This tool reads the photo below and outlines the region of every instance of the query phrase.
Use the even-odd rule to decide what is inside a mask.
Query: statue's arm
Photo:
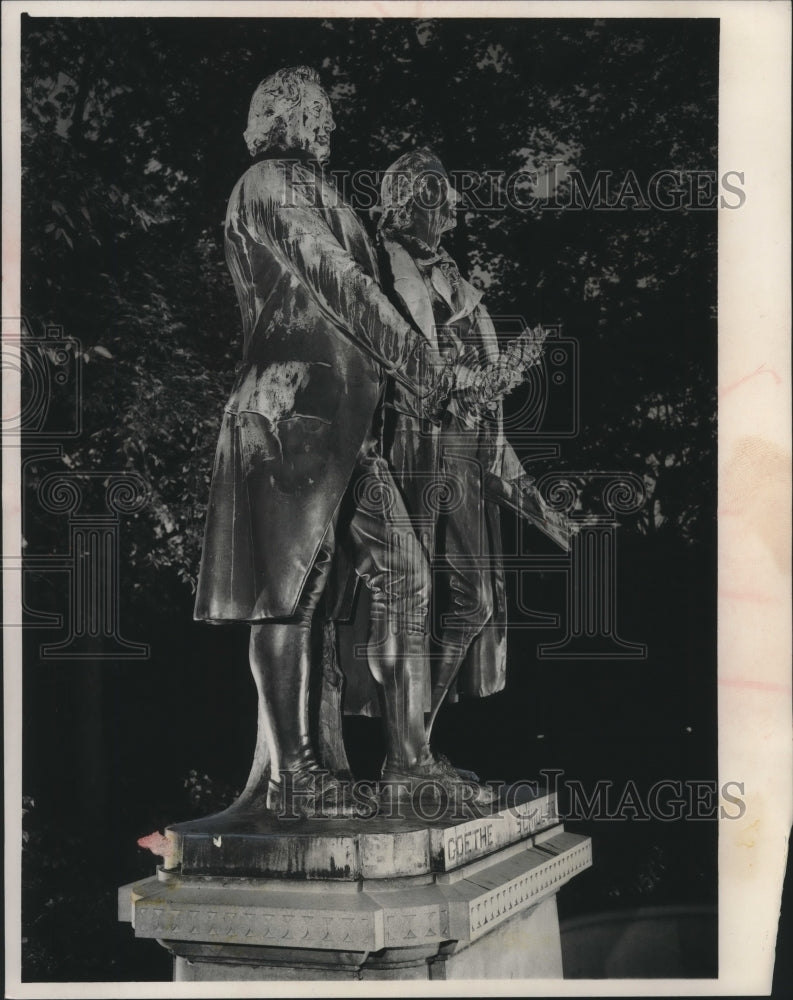
[[[503,447],[503,455],[501,475],[489,474],[486,479],[486,493],[490,499],[516,512],[523,518],[532,523],[558,544],[565,551],[569,551],[571,534],[575,532],[577,526],[563,514],[549,508],[510,443],[505,441]]]
[[[442,368],[442,361],[430,344],[407,324],[373,279],[368,276],[339,242],[316,210],[308,202],[303,192],[295,186],[287,186],[284,197],[273,197],[267,186],[260,183],[255,226],[247,226],[253,238],[265,244],[282,259],[308,289],[319,306],[359,347],[370,355],[393,377],[417,396],[424,397],[434,389],[434,374]]]

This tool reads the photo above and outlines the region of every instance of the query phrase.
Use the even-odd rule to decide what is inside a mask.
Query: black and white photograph
[[[5,672],[6,996],[106,996],[437,995],[735,994],[782,995],[791,981],[789,895],[782,893],[791,818],[790,553],[790,4],[712,3],[30,3],[3,7],[3,623]]]

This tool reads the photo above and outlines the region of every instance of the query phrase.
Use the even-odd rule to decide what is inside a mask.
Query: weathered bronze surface
[[[502,477],[505,448],[499,399],[523,378],[522,356],[532,361],[542,342],[524,338],[506,359],[500,357],[495,331],[478,293],[439,246],[440,235],[454,225],[455,194],[439,162],[424,150],[400,159],[384,183],[383,253],[393,305],[382,289],[375,250],[355,214],[323,173],[334,123],[329,100],[313,70],[297,66],[264,79],[253,96],[245,138],[255,162],[231,191],[225,226],[226,255],[243,319],[243,357],[223,417],[211,486],[194,617],[210,622],[243,621],[251,624],[250,661],[259,697],[259,733],[251,774],[236,811],[278,810],[284,807],[288,786],[298,793],[304,815],[332,808],[339,817],[356,815],[348,788],[333,775],[350,776],[340,732],[342,674],[337,670],[334,634],[326,628],[319,740],[310,729],[311,631],[323,599],[327,615],[342,613],[358,579],[367,589],[366,676],[375,683],[385,733],[386,755],[382,778],[391,795],[411,796],[414,785],[431,780],[453,792],[461,778],[449,762],[431,754],[428,735],[439,707],[453,684],[480,696],[503,688],[505,673],[505,605],[498,509],[486,494],[487,477]],[[433,649],[430,643],[431,573],[439,564],[445,609]],[[416,195],[423,183],[442,195],[430,209]],[[493,800],[487,789],[475,788],[479,805]]]
[[[386,454],[405,496],[433,569],[434,611],[431,706],[427,719],[427,738],[442,702],[458,693],[488,695],[504,687],[506,671],[506,614],[499,503],[513,506],[528,493],[526,473],[504,437],[501,399],[482,399],[473,388],[454,392],[439,427],[427,422],[403,387],[393,382],[387,395],[384,439]],[[386,171],[382,186],[383,213],[379,227],[384,285],[402,312],[445,357],[487,374],[502,393],[520,382],[527,368],[540,356],[545,333],[529,331],[502,353],[481,293],[463,278],[454,260],[441,246],[442,235],[455,227],[458,196],[441,162],[429,149],[420,149],[400,156]],[[544,523],[547,516],[535,491],[534,517]]]
[[[224,413],[213,473],[195,611],[199,621],[250,623],[249,659],[258,694],[258,737],[249,779],[237,801],[217,815],[169,826],[162,841],[163,864],[155,877],[120,890],[120,918],[132,920],[137,936],[155,938],[173,953],[178,980],[309,978],[463,978],[504,969],[502,949],[515,956],[510,974],[561,975],[561,957],[554,892],[592,862],[589,838],[563,832],[553,791],[484,788],[429,748],[430,731],[438,709],[453,687],[482,696],[502,688],[505,680],[505,597],[497,498],[545,523],[543,508],[504,438],[500,402],[540,351],[542,337],[524,336],[503,356],[482,299],[438,242],[454,222],[454,192],[438,160],[421,150],[396,162],[401,181],[383,191],[382,259],[385,292],[375,251],[362,225],[322,173],[334,122],[316,73],[301,66],[269,76],[254,93],[245,138],[255,162],[233,189],[226,217],[226,254],[243,318],[243,358]],[[340,726],[345,692],[365,711],[371,706],[354,681],[356,671],[375,687],[387,752],[378,784],[353,784]],[[346,615],[359,582],[358,611],[367,626],[361,647],[339,644],[333,621]],[[431,209],[415,200],[425,181],[443,195]],[[310,692],[319,687],[318,713],[310,712]]]
[[[437,352],[402,318],[379,288],[375,253],[360,222],[321,173],[334,123],[329,102],[314,71],[300,67],[280,71],[262,82],[252,100],[245,140],[256,161],[233,189],[226,217],[226,254],[243,317],[243,360],[224,414],[211,488],[195,611],[197,620],[251,622],[250,660],[259,695],[260,734],[251,775],[239,807],[275,808],[281,801],[280,775],[288,772],[308,803],[333,796],[340,813],[345,815],[344,792],[318,765],[308,729],[309,630],[337,547],[347,547],[351,565],[371,591],[370,667],[381,688],[390,761],[403,769],[430,759],[423,728],[424,654],[429,581],[426,560],[412,541],[414,534],[373,430],[373,419],[387,374],[419,401],[432,394],[434,374],[442,368]],[[398,565],[393,555],[394,537],[403,559]]]

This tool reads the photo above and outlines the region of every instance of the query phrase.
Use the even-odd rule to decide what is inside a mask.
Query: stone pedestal
[[[155,876],[119,889],[119,918],[131,922],[137,937],[155,938],[175,956],[175,980],[370,980],[562,977],[562,962],[555,894],[571,877],[591,864],[590,838],[565,832],[556,815],[555,797],[551,795],[500,809],[482,818],[425,820],[414,816],[399,819],[289,821],[265,815],[225,814],[168,829],[171,852]]]

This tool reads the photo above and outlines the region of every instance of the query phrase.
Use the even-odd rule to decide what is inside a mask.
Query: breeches
[[[491,548],[489,542],[484,507],[469,502],[464,508],[440,517],[436,533],[437,555],[434,575],[435,585],[440,593],[440,621],[441,639],[444,644],[460,644],[467,646],[494,615],[493,592],[489,562]]]
[[[493,616],[494,610],[490,563],[492,550],[488,529],[484,496],[484,468],[476,456],[462,448],[449,447],[443,433],[420,432],[418,420],[399,415],[390,442],[390,455],[398,482],[432,568],[432,580],[438,637],[442,644],[467,645]]]
[[[426,633],[430,599],[430,576],[428,560],[418,540],[403,498],[373,437],[362,448],[345,501],[331,522],[300,596],[295,615],[289,621],[296,624],[310,624],[328,581],[337,545],[343,545],[348,552],[356,572],[371,593],[371,634],[383,640],[387,634],[422,634]]]

